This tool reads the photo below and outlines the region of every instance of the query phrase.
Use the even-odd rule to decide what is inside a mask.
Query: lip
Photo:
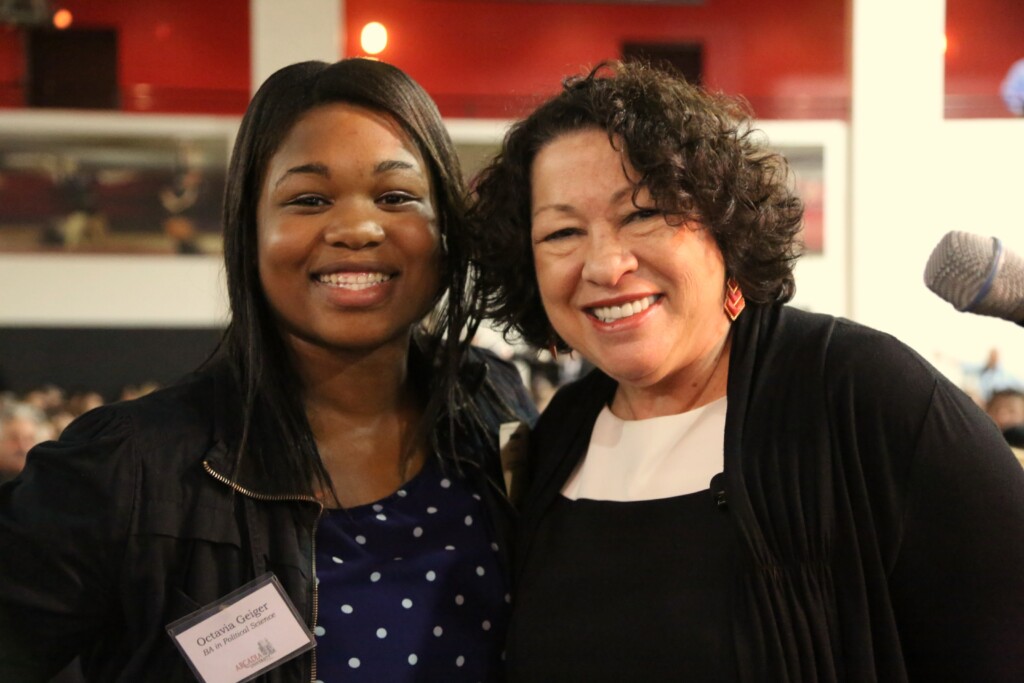
[[[618,306],[628,302],[636,301],[650,296],[654,296],[659,298],[663,295],[655,290],[648,292],[644,292],[624,294],[609,298],[592,301],[581,306],[582,309],[587,310],[602,307]]]
[[[584,313],[593,326],[600,331],[611,332],[631,329],[640,325],[659,308],[664,298],[663,294],[655,292],[643,294],[628,294],[592,302],[582,308]],[[610,322],[604,322],[593,313],[594,309],[599,308],[617,306],[637,301],[652,296],[656,298],[648,308],[638,313]]]
[[[357,309],[372,308],[381,304],[389,298],[400,275],[397,270],[377,263],[340,263],[318,268],[311,273],[310,280],[316,290],[323,298],[327,304],[334,308]],[[323,277],[338,274],[355,274],[371,276],[385,275],[387,279],[376,282],[372,281],[352,284],[358,284],[358,288],[352,288],[323,281]]]
[[[382,273],[393,276],[399,273],[397,269],[377,261],[367,262],[353,262],[347,261],[320,266],[311,271],[310,277],[315,280],[321,276],[336,273]]]

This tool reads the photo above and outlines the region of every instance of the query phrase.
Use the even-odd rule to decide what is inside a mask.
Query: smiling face
[[[604,130],[588,129],[561,135],[542,147],[534,161],[531,174],[533,255],[542,302],[553,327],[568,344],[627,389],[658,390],[699,377],[720,350],[730,328],[723,309],[724,261],[711,233],[698,224],[668,219],[656,209],[647,191],[641,189],[634,206],[632,176],[637,176],[621,152],[614,150]]]
[[[426,314],[439,292],[440,250],[429,173],[417,148],[392,118],[364,108],[343,104],[317,106],[300,118],[285,138],[266,168],[257,213],[258,266],[262,288],[290,346],[299,349],[310,345],[327,349],[367,351],[391,344],[406,345],[412,327]]]

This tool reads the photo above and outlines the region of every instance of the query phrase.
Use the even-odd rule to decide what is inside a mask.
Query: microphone
[[[720,472],[712,477],[709,486],[714,498],[717,508],[724,509],[728,507],[728,502],[725,487],[724,472]]]
[[[951,231],[942,238],[929,257],[923,278],[927,287],[958,310],[1005,319],[1024,326],[1024,257],[1004,247],[998,238],[955,231]]]

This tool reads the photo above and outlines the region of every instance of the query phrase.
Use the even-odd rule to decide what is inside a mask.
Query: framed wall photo
[[[228,159],[238,119],[210,117],[172,117],[61,111],[57,112],[0,112],[0,252],[29,252],[189,254],[218,253],[221,248],[220,214]]]
[[[791,168],[796,191],[804,203],[804,222],[802,236],[804,254],[795,265],[796,291],[793,304],[806,309],[843,316],[851,315],[851,299],[848,234],[848,123],[841,121],[793,121],[766,120],[754,122],[754,127],[766,137],[769,146],[785,156]]]
[[[786,157],[792,171],[796,192],[804,204],[804,217],[801,235],[805,255],[820,255],[824,253],[824,201],[825,197],[824,174],[824,161],[825,149],[819,144],[803,146],[783,146],[776,149]]]

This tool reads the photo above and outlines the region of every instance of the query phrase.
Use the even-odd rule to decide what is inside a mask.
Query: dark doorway
[[[627,42],[622,44],[622,60],[627,61],[643,61],[657,67],[670,67],[683,75],[690,84],[701,85],[703,78],[703,47],[701,43],[686,42],[682,43],[651,43]]]
[[[58,30],[40,27],[29,30],[26,48],[28,80],[27,98],[29,107],[89,109],[119,109],[117,67],[117,32],[113,29],[74,29]]]

